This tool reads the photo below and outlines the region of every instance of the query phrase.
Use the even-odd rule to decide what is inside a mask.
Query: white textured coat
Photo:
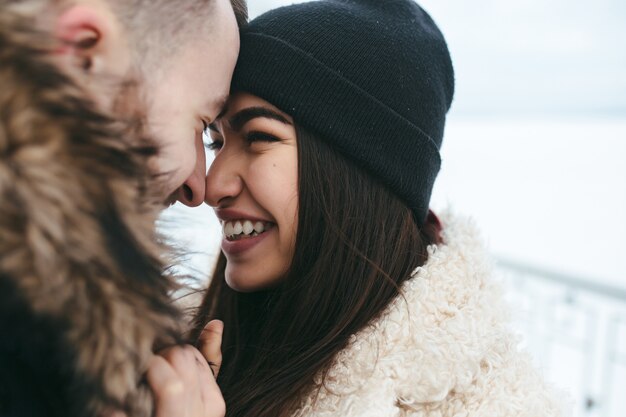
[[[516,339],[510,331],[500,289],[492,280],[491,262],[472,222],[446,214],[442,216],[445,244],[429,247],[429,259],[425,265],[415,270],[410,280],[403,285],[402,294],[393,301],[380,318],[351,338],[351,344],[338,354],[323,384],[318,377],[319,390],[314,390],[302,403],[295,416],[320,417],[366,417],[409,416],[432,417],[533,417],[562,415],[561,403],[533,367],[529,356],[518,351]]]

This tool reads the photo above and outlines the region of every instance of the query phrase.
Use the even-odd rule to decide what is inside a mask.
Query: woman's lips
[[[223,237],[222,242],[222,250],[227,255],[238,255],[248,251],[264,240],[276,228],[276,224],[257,216],[251,212],[244,211],[231,208],[227,209],[219,208],[215,210],[222,224]]]
[[[255,236],[245,237],[238,238],[237,240],[231,240],[225,237],[222,240],[221,248],[223,252],[227,255],[238,255],[246,252],[256,246],[265,239],[268,235],[274,231],[274,227],[272,227],[262,233]]]

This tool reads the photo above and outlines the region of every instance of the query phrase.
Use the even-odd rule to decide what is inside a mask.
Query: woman
[[[431,191],[440,164],[439,153],[446,114],[453,96],[453,71],[445,41],[430,17],[411,0],[339,0],[310,2],[274,10],[252,21],[242,34],[241,52],[233,83],[233,94],[222,117],[210,124],[215,159],[207,175],[206,199],[223,223],[222,255],[195,323],[197,335],[210,319],[224,321],[223,363],[218,380],[230,417],[314,416],[559,416],[559,408],[526,356],[516,351],[516,341],[507,329],[498,288],[491,282],[489,262],[471,223],[446,212],[439,220],[428,208]]]

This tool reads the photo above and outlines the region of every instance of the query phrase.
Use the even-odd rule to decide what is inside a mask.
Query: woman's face
[[[295,243],[297,224],[298,196],[297,188],[298,178],[296,134],[292,118],[261,98],[243,93],[237,93],[232,96],[223,115],[209,126],[215,158],[210,167],[207,176],[205,201],[214,208],[223,228],[222,250],[227,259],[226,280],[229,286],[237,291],[250,292],[270,287],[281,279],[291,264]]]

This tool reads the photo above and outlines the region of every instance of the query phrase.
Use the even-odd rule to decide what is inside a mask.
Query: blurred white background
[[[576,415],[626,417],[626,401],[617,391],[626,381],[626,254],[626,185],[626,2],[622,0],[522,0],[515,2],[488,0],[424,0],[419,3],[430,13],[447,38],[456,71],[456,94],[449,116],[442,151],[443,166],[432,197],[434,211],[451,206],[455,211],[475,217],[496,258],[504,264],[511,260],[517,267],[502,269],[514,289],[510,298],[518,308],[518,325],[529,347],[551,380],[572,392]],[[218,250],[220,232],[209,208],[186,209],[176,206],[163,217],[171,236],[193,255],[185,266],[204,274]],[[249,0],[250,17],[293,1],[269,0]]]

